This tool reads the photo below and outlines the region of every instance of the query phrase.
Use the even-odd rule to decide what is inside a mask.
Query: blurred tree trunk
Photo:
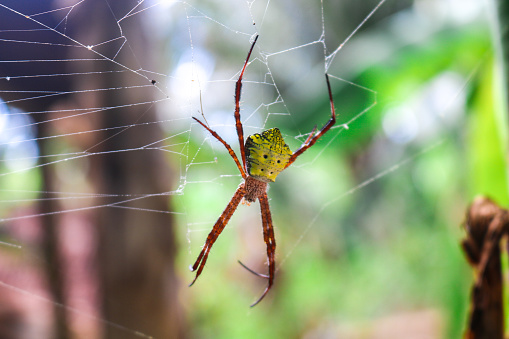
[[[123,131],[107,128],[158,121],[153,104],[135,105],[141,102],[150,102],[157,91],[147,79],[119,65],[127,65],[132,70],[151,69],[150,57],[156,50],[150,43],[141,20],[147,17],[139,13],[119,22],[121,18],[134,8],[136,13],[142,9],[137,0],[112,1],[90,0],[80,3],[70,12],[51,12],[54,0],[23,2],[16,0],[3,0],[2,4],[26,14],[51,13],[37,18],[49,26],[65,32],[64,36],[49,30],[41,30],[41,26],[10,11],[0,8],[0,29],[10,31],[9,40],[0,41],[1,60],[65,60],[83,58],[78,62],[62,62],[0,63],[0,74],[14,78],[0,83],[0,89],[22,92],[5,92],[2,99],[15,101],[17,107],[33,113],[41,155],[58,154],[53,148],[56,142],[44,137],[55,135],[55,124],[65,124],[66,129],[78,126],[77,130],[98,130],[103,132],[88,134],[95,136],[78,140],[78,148],[83,151],[108,153],[88,157],[94,191],[109,198],[97,198],[92,206],[102,206],[124,200],[141,198],[121,205],[94,209],[98,242],[97,267],[102,298],[100,302],[104,339],[139,337],[138,333],[157,338],[183,338],[184,328],[181,309],[177,300],[178,282],[174,271],[175,241],[172,214],[166,213],[170,207],[168,195],[158,194],[171,189],[170,172],[162,151],[155,150],[121,151],[132,148],[137,148],[162,140],[164,136],[157,123],[136,126]],[[65,339],[72,337],[68,322],[65,279],[66,274],[59,242],[59,227],[62,219],[55,213],[64,209],[57,200],[41,198],[38,210],[43,229],[42,247],[51,298],[54,302],[55,328],[52,338]],[[57,182],[55,166],[41,166],[42,192],[58,192],[64,190]],[[56,105],[66,105],[70,108],[87,108],[94,113],[68,119],[65,111],[49,113]],[[43,91],[72,94],[28,97],[19,100],[22,95],[29,92],[38,93]],[[74,44],[68,37],[92,46],[109,60]],[[46,41],[51,44],[17,43],[15,41]],[[64,75],[49,77],[44,76],[22,77],[17,76],[40,74]],[[94,108],[119,107],[94,111]],[[86,73],[93,71],[105,72],[97,74]],[[127,41],[115,38],[127,36]],[[154,194],[148,198],[142,194]],[[56,18],[60,14],[66,18]]]
[[[85,36],[80,36],[80,41],[89,42],[97,52],[112,60],[90,61],[89,70],[103,72],[93,76],[91,88],[102,89],[123,88],[118,90],[94,91],[92,101],[94,107],[112,107],[94,115],[96,127],[102,131],[96,139],[98,143],[86,151],[108,153],[91,158],[92,179],[98,193],[117,196],[111,200],[98,199],[96,206],[131,199],[134,200],[116,206],[97,209],[98,252],[99,278],[102,297],[101,303],[103,319],[133,331],[124,331],[105,323],[103,330],[104,338],[110,339],[135,337],[135,331],[157,338],[183,338],[183,324],[178,299],[178,282],[174,273],[175,240],[172,214],[166,213],[170,208],[168,195],[158,194],[170,189],[170,172],[162,151],[146,149],[134,151],[116,152],[145,146],[164,139],[163,133],[157,124],[147,124],[121,130],[116,127],[157,121],[154,104],[136,105],[137,103],[150,101],[156,91],[149,80],[118,65],[125,65],[132,70],[151,68],[150,60],[155,50],[143,29],[142,15],[133,15],[117,25],[117,21],[138,5],[136,0],[113,1],[91,0],[84,4],[88,9],[80,11]],[[93,53],[80,48],[83,58],[98,58]],[[127,36],[127,44],[122,40],[111,40],[122,35]],[[144,194],[156,194],[149,197],[139,198]],[[129,86],[146,86],[128,90]],[[82,100],[89,102],[88,93]],[[95,46],[106,41],[110,42]]]
[[[54,313],[53,338],[60,339],[70,338],[67,309],[58,305],[66,305],[65,271],[58,239],[60,220],[59,215],[53,213],[62,209],[58,200],[52,199],[39,199],[37,210],[40,215],[40,223],[42,230],[42,236],[40,245],[49,293],[54,303],[53,311]],[[20,100],[20,95],[14,91],[24,91],[37,93],[43,89],[65,92],[69,89],[68,79],[39,77],[27,78],[21,76],[31,74],[41,74],[40,63],[0,63],[0,76],[6,75],[15,78],[11,81],[2,81],[0,88],[3,92],[2,99],[7,101],[12,100],[16,101],[15,106],[27,112],[46,112],[50,110],[57,100],[61,100],[61,96],[50,96],[33,100],[28,94],[26,99]],[[41,59],[51,59],[58,55],[65,56],[66,49],[56,45],[51,48],[29,44],[10,43],[8,39],[0,45],[1,56],[2,60],[30,60],[34,54]],[[3,9],[0,13],[0,30],[14,30],[10,38],[14,41],[48,41],[49,33],[39,30],[35,30],[35,25],[28,21],[21,20],[18,14]],[[52,124],[47,122],[48,118],[47,114],[33,114],[40,153],[42,156],[52,154],[52,145],[48,137],[52,132]],[[16,0],[3,0],[1,4],[16,10],[23,10],[27,13],[43,13],[53,9],[51,1],[47,0],[21,4]],[[42,166],[40,170],[42,180],[40,188],[41,192],[57,192],[55,168],[51,166]],[[64,63],[52,63],[51,68],[46,68],[43,73],[50,74],[64,74]],[[67,40],[60,36],[53,35],[51,41],[56,44],[64,44]]]
[[[61,249],[59,239],[59,233],[60,219],[58,215],[51,212],[62,210],[58,200],[48,199],[42,199],[39,204],[39,213],[41,213],[41,225],[43,229],[41,246],[45,261],[45,266],[50,292],[56,304],[53,307],[55,322],[54,323],[55,339],[66,339],[71,338],[69,329],[67,309],[58,305],[67,305],[65,279],[64,280],[65,273]],[[41,190],[44,192],[56,192],[55,177],[54,169],[48,165],[41,168],[42,176]],[[45,137],[51,135],[49,124],[43,123],[38,126],[39,149],[42,155],[51,154],[51,145]]]

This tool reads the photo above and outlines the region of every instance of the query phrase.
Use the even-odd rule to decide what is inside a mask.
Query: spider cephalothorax
[[[268,280],[268,285],[261,296],[251,307],[260,302],[272,287],[275,273],[275,250],[276,244],[267,193],[268,182],[274,182],[278,174],[291,165],[297,157],[310,147],[335,124],[336,119],[329,79],[326,73],[326,79],[331,109],[331,118],[318,133],[314,128],[308,137],[296,152],[292,152],[284,141],[279,128],[274,128],[249,136],[244,145],[244,138],[243,129],[240,117],[240,100],[243,75],[258,37],[257,35],[252,44],[236,85],[235,90],[235,124],[239,141],[241,157],[241,162],[230,145],[215,132],[197,118],[192,117],[224,145],[235,162],[244,180],[237,189],[231,200],[213,227],[207,238],[202,250],[195,262],[191,267],[191,271],[196,271],[196,275],[190,286],[194,283],[203,270],[211,248],[225,227],[238,206],[243,199],[249,203],[258,200],[260,204],[263,234],[267,249],[268,275],[259,274],[241,264],[251,272]]]

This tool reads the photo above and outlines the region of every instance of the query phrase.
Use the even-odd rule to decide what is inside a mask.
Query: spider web
[[[324,73],[330,74],[334,94],[346,88],[364,100],[347,113],[338,94],[334,97],[339,123],[317,144],[284,173],[268,194],[285,197],[276,186],[279,181],[300,199],[291,199],[292,207],[274,198],[271,202],[278,243],[278,269],[285,266],[312,231],[327,219],[327,211],[343,205],[345,198],[404,166],[415,158],[441,145],[434,134],[449,122],[430,123],[428,132],[433,138],[415,132],[416,121],[401,112],[405,107],[398,106],[389,111],[380,130],[398,146],[418,141],[416,150],[409,156],[392,158],[353,186],[338,187],[323,195],[327,182],[315,181],[327,153],[336,153],[352,129],[363,130],[362,122],[377,108],[377,90],[350,81],[354,67],[363,68],[386,58],[388,40],[378,41],[363,31],[371,19],[380,22],[399,10],[388,0],[375,1],[361,10],[340,12],[348,6],[320,1],[286,4],[273,1],[232,1],[215,3],[203,1],[139,1],[118,13],[109,1],[63,0],[27,9],[13,1],[1,0],[0,9],[11,18],[0,26],[0,42],[9,49],[28,52],[2,58],[0,114],[1,195],[0,224],[6,236],[0,243],[0,251],[30,254],[38,236],[36,219],[49,214],[67,215],[104,208],[124,208],[143,213],[174,214],[178,225],[175,231],[188,240],[184,267],[191,263],[216,219],[231,197],[241,178],[233,162],[223,147],[192,120],[193,116],[203,119],[239,153],[233,115],[233,87],[255,34],[260,36],[245,74],[242,96],[241,113],[246,136],[276,126],[282,129],[287,142],[294,151],[316,124],[320,128],[330,116]],[[87,177],[95,157],[136,152],[162,152],[170,165],[173,178],[170,186],[157,191],[138,189],[112,194],[90,190]],[[231,228],[237,229],[245,248],[229,246],[228,253],[216,248],[208,266],[217,265],[220,257],[250,257],[246,263],[263,263],[265,250],[260,233],[258,207],[245,208],[241,206],[222,236],[222,244],[237,242]],[[31,286],[14,279],[0,280],[0,286],[33,301],[41,301],[67,309],[78,318],[86,318],[81,332],[102,322],[138,337],[150,336],[102,318],[87,304],[60,305],[52,300],[40,285]],[[439,111],[456,112],[464,100],[464,87],[470,80],[451,76],[436,80],[449,91],[436,104]],[[408,17],[428,20],[434,13],[422,18],[430,8],[418,1],[392,21],[400,38],[411,40],[423,39],[434,31],[403,33],[411,25]],[[111,139],[128,132],[144,133],[155,124],[165,132],[149,142],[102,148]],[[283,208],[305,210],[304,216],[293,238],[280,233],[279,224],[284,223]],[[93,2],[101,5],[92,12],[92,18],[105,16],[110,28],[107,34],[97,37],[83,33],[97,28],[81,16]],[[124,122],[105,127],[94,122],[113,111],[134,107],[138,111]],[[41,168],[54,167],[60,184],[52,191],[39,191]],[[141,42],[130,22],[133,18],[142,24],[155,51],[143,54],[134,46]],[[174,208],[160,209],[147,207],[139,202],[162,195],[173,196]],[[62,201],[62,209],[40,214],[33,206],[41,201]],[[118,94],[124,95],[121,100],[110,106],[97,106],[94,96]],[[119,74],[125,75],[120,83],[110,82],[108,87],[98,87],[93,77],[112,77]],[[337,25],[331,11],[339,18],[355,13],[358,19],[353,27]],[[44,140],[53,142],[51,151],[42,154],[37,144]],[[453,20],[460,21],[472,14],[459,15],[455,6]],[[39,136],[36,131],[41,126],[50,130],[47,135]],[[416,94],[411,105],[421,105],[423,98]],[[156,120],[143,119],[150,111],[155,111]],[[303,112],[306,107],[322,107],[319,111]],[[329,170],[331,176],[342,175],[339,170]],[[104,131],[114,132],[113,136],[102,138]],[[102,66],[91,70],[92,60]],[[69,235],[81,230],[69,227]],[[17,89],[18,83],[31,85]],[[246,243],[255,237],[257,244]],[[438,90],[430,84],[429,91]]]

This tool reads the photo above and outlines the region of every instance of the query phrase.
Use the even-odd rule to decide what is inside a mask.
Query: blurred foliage
[[[494,94],[497,90],[494,74],[496,68],[487,20],[483,15],[461,24],[442,24],[425,37],[404,41],[405,25],[393,28],[412,5],[426,5],[422,0],[387,3],[353,37],[331,65],[332,84],[339,123],[349,126],[332,130],[271,185],[269,194],[276,235],[278,269],[274,288],[263,302],[251,310],[249,306],[263,290],[265,282],[246,271],[235,262],[239,259],[260,271],[265,269],[265,253],[258,204],[240,206],[214,247],[201,277],[192,288],[182,288],[182,301],[186,309],[193,338],[316,338],[323,332],[342,338],[369,333],[375,322],[389,315],[431,310],[439,315],[440,321],[431,323],[444,338],[460,338],[466,322],[471,274],[459,246],[462,235],[460,225],[466,207],[476,194],[487,194],[507,207],[506,121],[500,117]],[[235,165],[225,149],[212,147],[199,126],[193,125],[189,134],[170,129],[172,151],[185,153],[181,164],[171,164],[177,172],[185,166],[183,194],[174,196],[174,209],[182,212],[178,218],[181,249],[177,263],[183,282],[191,282],[193,275],[183,269],[193,262],[218,215],[226,206],[240,181]],[[326,122],[330,114],[323,78],[320,73],[320,86],[306,80],[305,75],[313,67],[296,69],[288,56],[280,69],[270,68],[285,103],[272,105],[268,110],[288,109],[292,117],[272,115],[269,128],[276,122],[293,150],[302,138],[292,138]],[[378,1],[353,2],[326,3],[326,39],[329,46],[336,46],[345,39],[376,5]],[[221,73],[224,65],[240,68],[248,46],[231,30],[223,30],[234,36],[235,46],[221,34],[210,34],[200,41],[197,27],[193,34],[196,56],[201,44],[216,54],[218,79],[228,79],[233,73]],[[274,1],[269,13],[276,15],[285,39],[263,34],[273,28],[269,20],[262,27],[260,43],[266,51],[283,51],[311,40],[307,25],[288,24]],[[176,65],[183,45],[188,46],[189,22],[199,17],[190,13],[167,22],[169,32],[182,26],[183,34],[170,33],[164,49],[171,69]],[[38,190],[40,175],[35,170],[0,181],[9,200],[15,200],[9,189]],[[234,27],[221,2],[200,1],[195,5],[205,13],[224,12],[217,21]],[[312,11],[299,11],[307,2],[293,2],[287,16],[318,16]],[[267,77],[266,71],[254,62],[248,69],[249,77],[260,82]],[[243,95],[245,100],[258,95],[246,80]],[[204,92],[204,114],[209,118],[207,104],[217,99]],[[224,105],[233,112],[233,92],[227,92]],[[322,50],[316,47],[314,59],[323,66]],[[235,139],[225,137],[237,151]],[[315,20],[314,30],[321,29],[320,20]],[[246,127],[252,129],[257,120],[253,118]],[[313,91],[312,100],[301,92]],[[256,106],[243,105],[243,113]],[[244,25],[251,26],[250,18],[244,17]],[[242,1],[231,6],[246,6]]]
[[[368,333],[373,321],[385,315],[432,309],[440,314],[441,322],[435,324],[444,338],[460,338],[466,321],[471,275],[458,244],[462,235],[460,226],[465,208],[476,194],[486,194],[507,205],[507,190],[504,129],[496,118],[493,90],[494,63],[488,24],[480,19],[464,25],[446,25],[425,40],[394,45],[387,58],[350,72],[348,78],[355,86],[333,81],[334,95],[340,123],[346,123],[376,99],[377,104],[339,133],[330,133],[306,154],[305,160],[283,173],[269,191],[278,244],[279,269],[275,288],[267,299],[252,310],[247,307],[263,289],[264,282],[244,271],[234,260],[255,255],[257,262],[263,262],[264,248],[260,232],[244,230],[260,227],[257,204],[248,209],[241,206],[214,248],[201,280],[187,294],[192,300],[189,310],[195,338],[259,338],[303,337],[312,333],[334,333],[333,337],[348,337],[344,329],[354,328],[353,333]],[[234,175],[208,185],[188,184],[180,201],[188,214],[197,213],[204,222],[200,233],[188,232],[190,247],[183,260],[191,262],[216,216],[226,205],[240,179]],[[414,107],[420,102],[424,103],[420,111],[406,113],[413,115],[435,115],[432,126],[427,129],[426,120],[418,117],[419,135],[401,142],[390,140],[384,127],[389,112],[395,108]],[[306,131],[315,124],[321,125],[330,112],[326,98],[322,96],[316,100],[291,104],[297,131]],[[206,181],[226,174],[235,174],[235,168],[226,151],[216,151],[217,164],[201,164],[199,177]],[[445,94],[448,100],[435,103],[426,94],[438,81],[447,79],[459,79],[454,92]],[[387,22],[379,21],[353,38],[368,40],[381,34],[389,35]],[[279,126],[288,136],[297,134],[292,126]],[[205,152],[199,152],[195,162],[210,161]],[[449,110],[460,110],[452,120],[448,120]],[[190,154],[205,145],[192,144]],[[364,187],[363,182],[375,179]]]

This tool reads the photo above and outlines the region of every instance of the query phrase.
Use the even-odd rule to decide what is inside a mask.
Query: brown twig
[[[467,259],[476,272],[476,279],[472,289],[472,297],[468,328],[465,333],[465,339],[503,339],[504,331],[504,315],[502,299],[502,282],[500,242],[503,236],[507,234],[509,223],[509,212],[501,208],[488,198],[478,197],[467,210],[465,226],[467,238],[462,241],[462,246],[466,254]]]

